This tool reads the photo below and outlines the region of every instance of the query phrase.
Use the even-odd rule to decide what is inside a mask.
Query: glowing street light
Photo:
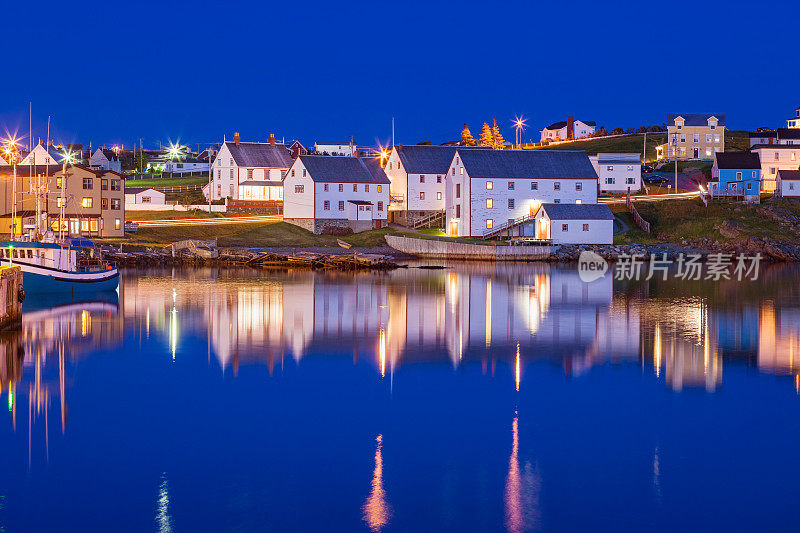
[[[526,126],[526,119],[521,116],[515,116],[513,121],[514,127],[516,131],[516,143],[518,147],[520,147],[522,138],[521,136]]]

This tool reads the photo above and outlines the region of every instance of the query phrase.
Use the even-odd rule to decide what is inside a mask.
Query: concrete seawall
[[[453,242],[441,240],[401,237],[388,235],[384,238],[390,247],[410,255],[426,258],[441,259],[458,259],[496,261],[526,261],[543,260],[550,257],[553,247],[549,246],[500,246],[482,245]]]
[[[23,286],[21,268],[17,266],[0,267],[0,330],[4,330],[13,329],[21,325],[22,305],[21,291]]]

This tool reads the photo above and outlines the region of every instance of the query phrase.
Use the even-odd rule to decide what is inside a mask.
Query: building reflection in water
[[[383,436],[379,434],[376,439],[376,449],[374,459],[374,468],[370,493],[362,507],[363,515],[363,519],[372,531],[378,532],[388,525],[392,515],[392,509],[387,500],[386,493],[383,484],[383,458],[382,454]]]
[[[541,481],[537,470],[533,468],[530,462],[526,460],[524,468],[520,468],[519,449],[519,418],[516,411],[512,424],[512,451],[510,457],[504,495],[505,515],[505,525],[508,531],[514,533],[539,529],[540,514],[539,505],[539,497]]]

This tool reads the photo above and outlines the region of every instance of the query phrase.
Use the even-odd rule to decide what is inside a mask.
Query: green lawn
[[[174,186],[197,185],[203,185],[207,184],[209,180],[207,176],[190,176],[192,177],[157,178],[130,180],[132,179],[126,180],[126,187],[163,187]]]
[[[172,219],[195,218],[218,218],[225,217],[226,213],[214,213],[210,214],[204,211],[136,211],[126,210],[125,215],[126,221],[148,220],[159,219]]]

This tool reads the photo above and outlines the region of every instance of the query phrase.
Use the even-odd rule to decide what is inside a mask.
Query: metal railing
[[[484,239],[497,235],[501,233],[526,222],[534,219],[535,214],[530,214],[514,219],[510,220],[507,222],[498,226],[492,228],[485,232],[483,236]]]
[[[445,214],[444,212],[438,212],[428,215],[417,220],[412,224],[412,228],[415,229],[425,226],[430,227],[428,228],[434,227],[433,224],[440,223],[442,228],[444,224]]]

